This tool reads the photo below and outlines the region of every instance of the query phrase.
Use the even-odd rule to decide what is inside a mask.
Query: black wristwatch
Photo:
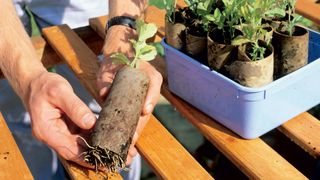
[[[136,30],[136,24],[135,19],[127,16],[116,16],[112,18],[108,20],[108,21],[106,25],[105,31],[107,32],[107,30],[111,27],[115,25],[121,25],[129,27],[132,29]]]

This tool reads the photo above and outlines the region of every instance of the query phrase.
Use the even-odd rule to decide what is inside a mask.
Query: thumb
[[[72,90],[71,92],[67,91],[69,92],[64,92],[62,96],[60,97],[58,101],[60,106],[59,107],[71,120],[74,123],[79,127],[83,129],[91,129],[94,125],[96,121],[96,117],[95,116],[92,112],[86,105],[86,104],[81,101],[81,99],[74,94]]]

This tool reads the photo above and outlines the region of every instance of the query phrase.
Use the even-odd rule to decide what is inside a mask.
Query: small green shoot
[[[283,7],[287,10],[288,20],[281,23],[280,30],[281,32],[285,32],[289,34],[289,36],[292,36],[293,34],[295,25],[297,25],[297,23],[301,22],[303,18],[299,15],[295,15],[295,8],[296,0],[282,0],[282,7]]]
[[[225,9],[221,10],[218,8],[215,9],[213,14],[207,14],[205,17],[206,20],[214,23],[217,27],[217,28],[222,30],[224,36],[226,35],[228,36],[228,40],[231,40],[235,38],[235,30],[236,30],[235,26],[239,24],[241,17],[239,11],[239,10],[241,6],[244,2],[246,0],[236,0],[238,1],[230,0],[222,0]],[[225,43],[227,43],[226,40],[226,36],[225,39]]]
[[[146,43],[147,40],[155,35],[157,31],[157,27],[155,24],[151,23],[147,24],[143,21],[141,20],[137,20],[136,22],[136,26],[138,35],[138,39],[137,40],[131,39],[130,42],[131,43],[133,47],[135,52],[133,60],[131,62],[124,54],[120,53],[115,53],[111,55],[111,58],[113,58],[113,63],[117,64],[121,64],[128,65],[134,68],[138,68],[139,66],[140,61],[150,61],[154,59],[156,57],[157,53],[157,48],[154,46]]]
[[[188,7],[191,11],[193,16],[192,23],[200,25],[200,26],[206,33],[208,30],[210,21],[208,21],[205,17],[209,14],[210,14],[215,4],[216,0],[185,0],[184,2],[186,3]]]
[[[255,0],[251,2],[245,1],[240,8],[240,14],[243,18],[241,19],[241,23],[238,27],[238,29],[242,31],[243,35],[241,36],[236,37],[232,42],[233,45],[242,45],[242,44],[250,42],[252,46],[251,49],[250,55],[252,60],[254,61],[263,59],[266,49],[263,47],[259,46],[259,40],[264,38],[261,37],[267,37],[264,39],[270,41],[265,43],[269,44],[272,37],[268,37],[268,32],[264,29],[265,25],[262,24],[262,15],[265,15],[270,9],[270,4],[271,0]]]

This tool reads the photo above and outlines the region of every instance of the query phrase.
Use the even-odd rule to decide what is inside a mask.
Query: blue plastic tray
[[[256,138],[273,129],[279,126],[288,120],[320,103],[320,34],[310,30],[309,49],[309,62],[306,66],[275,81],[261,88],[251,88],[245,87],[217,72],[211,70],[206,66],[196,61],[190,57],[166,44],[163,39],[162,43],[165,49],[168,77],[169,89],[174,93],[233,131],[242,137],[248,139]]]

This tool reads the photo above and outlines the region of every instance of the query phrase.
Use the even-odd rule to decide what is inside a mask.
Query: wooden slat
[[[302,15],[307,18],[318,24],[320,24],[320,4],[316,4],[314,1],[308,0],[298,0],[296,4],[296,11],[297,13]]]
[[[255,179],[306,179],[303,174],[302,174],[283,158],[259,138],[252,140],[246,140],[242,139],[235,134],[224,127],[192,106],[171,93],[166,85],[162,89],[162,95],[174,105],[177,109],[180,112],[196,127],[201,131],[203,135],[242,171],[250,178]]]
[[[108,19],[108,17],[106,16],[100,16],[99,18],[95,18],[89,19],[89,24],[95,24],[95,26],[91,26],[91,27],[94,31],[98,33],[98,35],[104,39],[105,35],[106,37],[106,32],[104,31],[106,23]]]
[[[295,139],[291,139],[296,143],[312,156],[317,159],[320,159],[320,141],[319,120],[314,117],[308,113],[305,112],[292,119],[278,128],[284,134],[288,136],[289,139],[293,138]]]
[[[198,163],[174,138],[153,116],[150,119],[137,143],[138,149],[141,154],[161,178],[168,179],[174,179],[178,178],[187,179],[213,179]],[[47,28],[43,30],[44,35],[53,48],[54,48],[61,58],[67,62],[81,82],[90,86],[88,90],[96,99],[101,104],[102,100],[100,99],[96,90],[95,89],[95,78],[85,78],[91,76],[92,69],[97,70],[98,66],[96,59],[91,51],[74,32],[66,25],[61,26],[58,26]],[[160,143],[164,146],[159,147]]]
[[[108,174],[101,172],[96,173],[96,172],[92,170],[86,169],[79,165],[72,162],[67,161],[64,159],[60,157],[59,156],[60,161],[63,165],[68,173],[71,179],[76,180],[89,180],[87,179],[94,180],[100,180],[104,179],[113,180],[121,180],[123,179],[120,174],[116,173],[110,174]]]
[[[15,141],[3,117],[1,113],[0,114],[0,170],[0,179],[20,179],[31,180],[34,178],[33,177]]]
[[[153,115],[150,119],[148,124],[150,128],[145,128],[139,140],[136,145],[138,149],[151,148],[147,150],[139,151],[142,156],[146,159],[148,163],[153,169],[157,176],[163,179],[214,179],[206,172],[201,172],[196,164],[194,159],[172,135],[165,135],[170,134]],[[165,171],[163,170],[165,166]]]

